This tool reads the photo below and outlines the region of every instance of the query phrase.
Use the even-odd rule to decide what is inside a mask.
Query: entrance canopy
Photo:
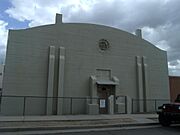
[[[100,85],[118,85],[119,83],[109,80],[97,80],[96,83]]]

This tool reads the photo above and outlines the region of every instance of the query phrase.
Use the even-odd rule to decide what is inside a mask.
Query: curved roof
[[[154,45],[148,41],[133,34],[123,30],[116,28],[104,25],[97,24],[83,23],[57,23],[55,24],[51,24],[39,26],[34,27],[30,28],[17,30],[17,31],[26,30],[40,29],[45,28],[45,29],[51,27],[58,26],[58,25],[62,26],[75,27],[87,27],[85,28],[90,27],[96,27],[98,29],[107,29],[105,30],[113,32],[118,32],[122,33],[122,34],[127,36],[127,37],[136,39],[140,40],[144,42],[146,42],[146,44],[152,45],[150,46],[158,50],[159,51],[167,52],[163,50],[162,50]]]

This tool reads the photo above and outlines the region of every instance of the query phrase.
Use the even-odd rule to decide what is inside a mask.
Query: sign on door
[[[105,108],[106,106],[106,100],[104,99],[100,99],[100,108]]]

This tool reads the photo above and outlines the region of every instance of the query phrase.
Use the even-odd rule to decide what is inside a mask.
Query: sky
[[[0,63],[4,63],[5,58],[8,33],[8,29],[22,29],[41,25],[52,24],[56,21],[54,20],[56,12],[57,13],[63,14],[63,23],[74,22],[91,23],[104,25],[113,27],[127,31],[133,34],[137,28],[142,29],[143,38],[156,46],[161,49],[167,51],[168,61],[169,75],[180,76],[180,0],[0,0]]]

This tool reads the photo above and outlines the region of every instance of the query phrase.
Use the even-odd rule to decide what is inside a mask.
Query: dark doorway
[[[108,97],[111,95],[115,95],[115,85],[97,85],[97,92],[99,99],[99,113],[102,114],[107,114],[108,112]]]

